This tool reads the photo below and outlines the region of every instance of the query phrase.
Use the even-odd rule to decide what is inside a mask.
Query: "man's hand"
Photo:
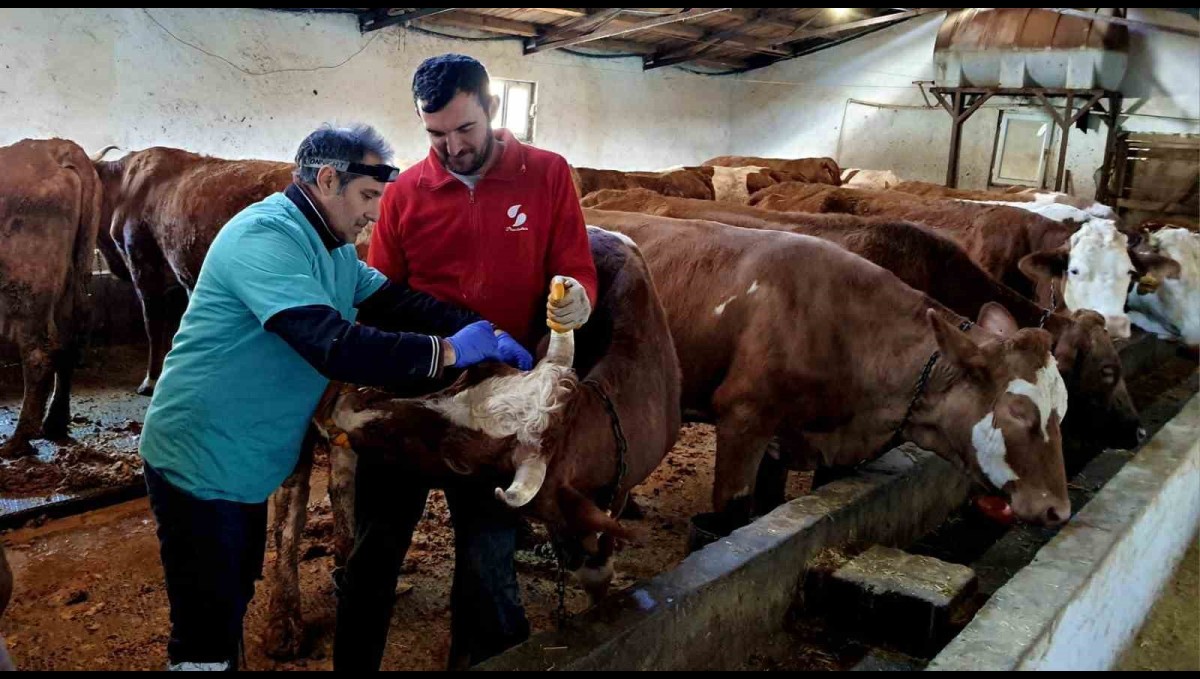
[[[507,364],[522,370],[530,370],[533,365],[533,359],[529,352],[523,347],[508,333],[498,329],[495,333],[501,360]]]
[[[492,325],[486,321],[479,321],[466,326],[453,336],[445,340],[452,350],[443,354],[443,364],[447,367],[463,368],[488,360],[503,360],[498,342]]]
[[[585,324],[590,316],[591,310],[591,305],[584,287],[575,279],[565,276],[555,276],[551,284],[560,283],[564,285],[566,294],[559,301],[547,301],[547,323],[551,328],[560,332],[564,332],[577,329]]]

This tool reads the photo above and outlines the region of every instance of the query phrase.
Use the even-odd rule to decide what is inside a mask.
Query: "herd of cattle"
[[[1062,444],[1064,435],[1100,436],[1107,445],[1131,448],[1143,436],[1113,340],[1130,336],[1130,325],[1200,345],[1200,236],[1178,228],[1145,234],[1124,228],[1110,208],[1056,193],[962,191],[901,179],[889,171],[845,170],[830,159],[719,157],[699,165],[649,173],[574,168],[600,281],[600,300],[590,323],[576,333],[548,336],[532,372],[492,365],[472,369],[449,389],[420,399],[333,384],[318,410],[306,449],[320,441],[330,449],[333,505],[339,536],[351,535],[350,484],[356,454],[384,455],[438,479],[485,472],[514,479],[497,497],[546,524],[591,596],[601,596],[611,579],[614,539],[632,536],[618,520],[632,489],[647,478],[674,444],[684,412],[715,424],[717,443],[713,506],[737,526],[778,503],[787,470],[853,465],[908,440],[945,457],[1009,499],[1014,514],[1026,521],[1056,526],[1070,517]],[[30,439],[66,435],[70,386],[94,249],[99,249],[114,274],[131,282],[141,302],[151,351],[142,394],[152,392],[170,342],[170,288],[193,288],[209,245],[222,225],[242,208],[286,187],[293,167],[287,163],[209,158],[178,149],[152,148],[111,161],[89,157],[72,141],[25,141],[0,149],[0,331],[20,349],[26,389],[18,424],[0,456],[30,455]],[[294,654],[302,638],[297,561],[311,465],[311,450],[274,499],[278,556],[268,579],[273,620],[267,646],[278,655]]]

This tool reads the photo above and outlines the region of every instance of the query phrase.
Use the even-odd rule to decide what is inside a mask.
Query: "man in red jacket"
[[[427,59],[413,75],[413,99],[431,142],[429,157],[401,174],[385,193],[370,246],[369,263],[393,281],[473,311],[533,350],[548,322],[558,329],[575,329],[586,323],[596,299],[597,280],[584,221],[566,160],[556,154],[519,143],[506,129],[493,130],[490,121],[498,106],[483,65],[468,56],[449,54]],[[356,477],[356,543],[340,578],[334,669],[378,669],[382,658],[401,564],[426,504],[428,481],[403,476],[377,461],[360,459]],[[445,491],[455,531],[456,566],[451,595],[451,669],[471,666],[524,640],[529,634],[514,567],[517,516],[493,497],[496,480],[471,477]],[[545,302],[551,282],[558,278],[566,285],[567,296],[553,307]]]

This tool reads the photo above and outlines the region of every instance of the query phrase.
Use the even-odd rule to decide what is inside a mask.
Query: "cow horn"
[[[514,477],[513,481],[507,490],[496,488],[496,497],[512,508],[519,508],[529,503],[538,493],[545,479],[547,471],[547,464],[544,458],[537,456],[532,456],[520,464]]]
[[[94,155],[90,157],[91,162],[95,163],[101,161],[108,152],[112,150],[119,150],[119,147],[115,145],[110,145],[105,147]]]

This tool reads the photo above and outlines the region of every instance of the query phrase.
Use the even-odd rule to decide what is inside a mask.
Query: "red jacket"
[[[431,149],[427,159],[403,172],[386,190],[370,244],[368,263],[392,280],[477,313],[529,346],[545,331],[545,305],[552,276],[568,275],[583,284],[594,307],[598,281],[583,217],[567,163],[560,155],[519,143],[506,129],[496,130],[496,139],[504,142],[503,153],[472,191],[447,171]]]

